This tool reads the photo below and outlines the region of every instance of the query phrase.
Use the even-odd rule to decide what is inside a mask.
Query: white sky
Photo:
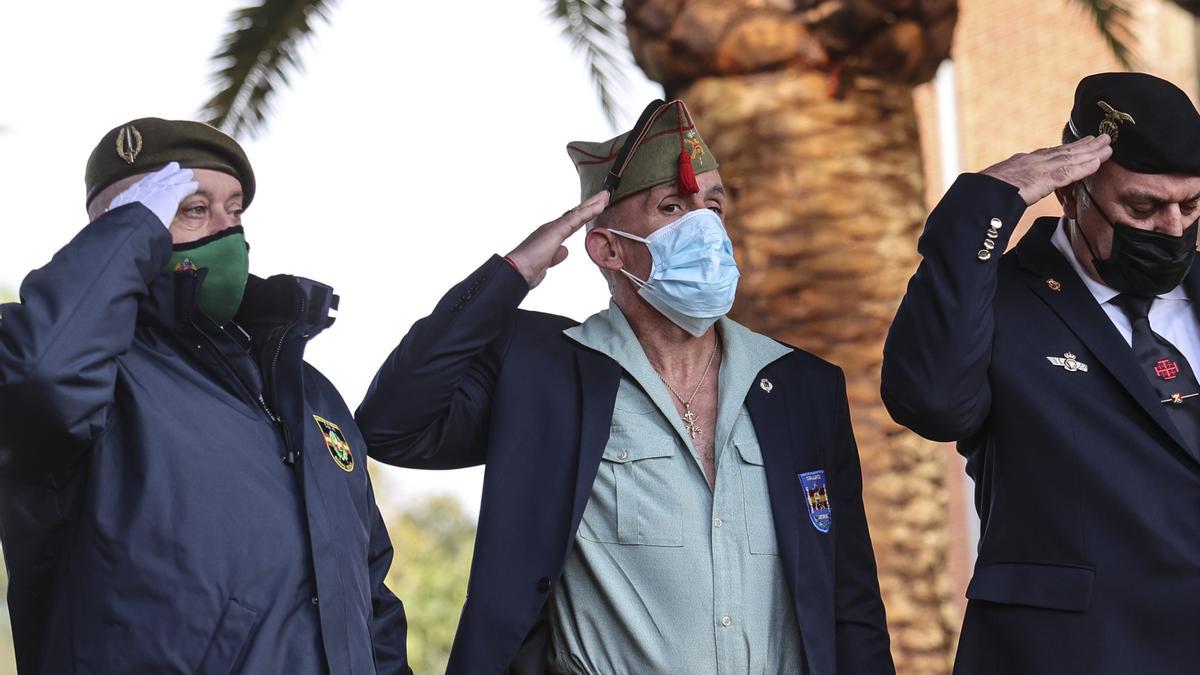
[[[456,2],[377,2],[342,0],[304,52],[305,69],[274,102],[275,113],[265,135],[244,144],[257,173],[258,193],[245,219],[254,274],[293,273],[330,284],[343,297],[337,324],[313,342],[306,356],[337,385],[352,409],[359,403],[376,369],[413,322],[428,313],[441,295],[493,253],[506,253],[530,231],[578,202],[578,182],[563,147],[572,139],[601,140],[615,134],[602,115],[584,63],[544,15],[545,0],[467,0]],[[99,138],[112,127],[136,117],[193,118],[210,93],[209,60],[237,2],[124,1],[100,2],[8,2],[0,31],[0,228],[0,285],[15,290],[27,271],[42,265],[85,224],[82,178],[85,160]],[[575,238],[570,256],[525,302],[524,307],[582,319],[606,305],[606,288]],[[483,471],[425,472],[386,468],[379,500],[391,502],[424,492],[453,492],[476,512]],[[663,92],[631,66],[620,122],[628,127],[646,102]]]

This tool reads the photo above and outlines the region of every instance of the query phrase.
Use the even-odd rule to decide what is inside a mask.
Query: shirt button
[[[318,596],[315,595],[311,597],[311,602],[314,606],[319,604],[319,600]]]
[[[724,525],[722,519],[718,518],[714,520],[714,525],[716,528],[720,528]]]
[[[721,619],[721,624],[725,627],[729,627],[732,623],[732,619],[728,616],[723,616]]]
[[[998,218],[992,218],[989,223],[992,228],[998,229],[1002,228],[1002,221]]]
[[[625,450],[621,450],[617,456],[617,460],[624,461],[628,459],[628,452]]]

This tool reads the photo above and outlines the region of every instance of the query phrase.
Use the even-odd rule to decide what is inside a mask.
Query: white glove
[[[165,226],[169,227],[175,216],[182,201],[198,190],[198,183],[193,180],[193,171],[189,169],[181,169],[177,162],[171,162],[160,170],[146,176],[116,196],[109,205],[108,211],[130,203],[138,202],[149,208]]]

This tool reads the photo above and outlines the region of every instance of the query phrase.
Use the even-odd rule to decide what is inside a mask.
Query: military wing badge
[[[312,415],[321,432],[331,457],[338,467],[347,472],[353,471],[355,463],[350,446],[343,433],[337,425],[317,415]]]
[[[1047,360],[1054,365],[1063,368],[1069,372],[1087,372],[1088,368],[1087,364],[1077,361],[1075,356],[1072,352],[1067,352],[1061,357],[1046,356]]]
[[[1116,142],[1119,136],[1120,127],[1119,125],[1123,123],[1136,124],[1134,118],[1127,113],[1119,111],[1103,100],[1098,100],[1097,104],[1105,114],[1097,129],[1099,133],[1109,135],[1111,142]]]
[[[801,482],[809,512],[811,522],[816,529],[823,533],[829,533],[831,526],[831,508],[827,493],[825,473],[822,469],[798,474],[798,478]]]

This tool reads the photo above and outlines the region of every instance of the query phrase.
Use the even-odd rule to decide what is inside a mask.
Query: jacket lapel
[[[1195,459],[1196,455],[1171,421],[1148,378],[1142,373],[1130,348],[1070,264],[1050,241],[1058,221],[1053,218],[1038,219],[1016,249],[1020,264],[1035,275],[1028,283],[1030,287],[1066,324],[1154,421],[1186,452]],[[1198,281],[1191,278],[1199,275],[1190,275],[1186,281],[1190,295]],[[1060,290],[1052,290],[1047,282],[1051,278],[1059,282]]]
[[[799,477],[802,471],[824,469],[828,474],[833,467],[822,466],[817,434],[801,434],[799,429],[819,427],[812,416],[822,409],[819,405],[803,400],[803,392],[790,390],[794,382],[785,378],[781,368],[772,365],[761,371],[744,399],[762,452],[777,541],[787,580],[792,591],[796,615],[808,647],[816,649],[829,618],[822,603],[811,600],[828,596],[832,587],[832,534],[819,531],[811,524]],[[822,663],[831,654],[810,654],[813,663]]]
[[[621,368],[617,362],[604,355],[589,349],[578,349],[575,354],[580,388],[581,405],[579,449],[571,525],[566,545],[569,550],[578,527],[585,507],[590,497],[603,452],[608,440],[617,392],[620,384]]]

